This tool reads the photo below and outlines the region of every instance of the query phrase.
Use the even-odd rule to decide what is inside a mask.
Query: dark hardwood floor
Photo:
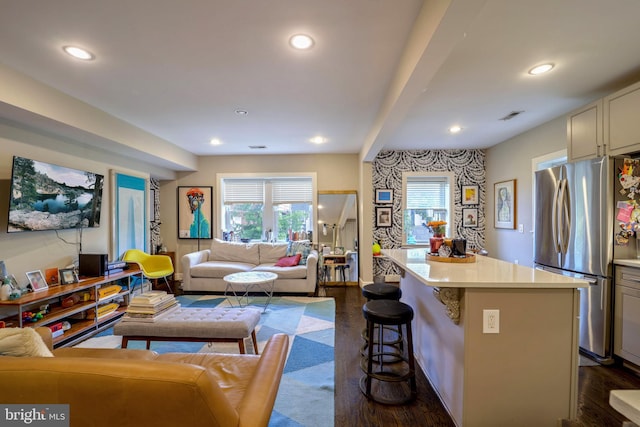
[[[418,399],[410,405],[390,406],[369,402],[359,390],[359,380],[362,374],[359,367],[359,348],[361,344],[360,333],[364,325],[361,308],[365,301],[358,287],[326,287],[323,292],[328,296],[335,298],[336,306],[335,363],[335,427],[357,426],[454,426],[453,422],[421,371],[417,371]],[[613,389],[640,389],[640,377],[619,363],[609,366],[579,367],[579,392],[578,415],[575,420],[566,420],[561,424],[565,427],[586,427],[621,426],[625,418],[608,405],[609,391]]]

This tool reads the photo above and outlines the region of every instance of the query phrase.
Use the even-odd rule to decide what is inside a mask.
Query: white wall
[[[317,191],[336,190],[359,190],[359,167],[357,154],[345,154],[325,155],[311,154],[305,155],[208,156],[199,157],[198,172],[188,173],[179,173],[177,181],[161,181],[160,188],[160,202],[161,234],[163,242],[169,250],[176,252],[176,263],[177,271],[181,272],[180,259],[183,255],[197,250],[197,240],[181,240],[177,238],[177,213],[176,199],[178,186],[214,186],[214,193],[213,216],[212,220],[214,237],[220,237],[220,230],[217,230],[219,205],[219,194],[216,185],[216,173],[293,173],[300,172],[317,173]],[[201,249],[210,248],[211,240],[203,240],[200,245]]]
[[[486,234],[486,248],[489,252],[489,256],[511,262],[517,260],[520,264],[533,266],[533,236],[532,159],[547,154],[566,148],[566,118],[562,116],[486,150],[486,179],[487,185],[485,217],[487,221]],[[516,179],[516,230],[494,229],[495,196],[494,189],[494,183],[512,179]],[[523,224],[523,233],[518,232],[518,224]]]
[[[115,155],[80,146],[72,141],[57,138],[14,127],[0,122],[0,260],[4,261],[9,273],[14,275],[20,283],[27,283],[24,272],[56,267],[61,268],[77,262],[80,238],[78,230],[43,231],[7,233],[9,194],[13,155],[15,155],[97,173],[105,176],[101,213],[100,228],[84,229],[82,235],[82,249],[84,253],[109,253],[111,242],[111,186],[109,174],[112,169],[138,176],[149,177],[153,167],[139,162],[137,168],[131,167],[135,163],[129,159],[120,159]]]

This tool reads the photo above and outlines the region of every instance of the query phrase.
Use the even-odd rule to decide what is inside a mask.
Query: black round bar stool
[[[402,294],[401,289],[397,286],[391,285],[384,283],[374,283],[366,285],[362,289],[362,294],[368,301],[373,300],[383,299],[394,300],[399,300]]]
[[[391,285],[384,283],[375,283],[366,285],[362,289],[362,294],[368,301],[375,300],[392,300],[399,301],[402,295],[401,289],[397,286]],[[385,328],[376,328],[378,331],[378,341],[381,340],[380,336],[385,333],[385,331],[393,333],[396,335],[393,341],[387,339],[387,345],[397,345],[401,352],[403,338],[400,330],[396,327],[389,327]],[[361,333],[364,343],[361,349],[361,355],[364,356],[366,352],[369,343],[367,326],[365,326]]]
[[[367,354],[361,360],[361,369],[365,372],[360,381],[360,388],[367,398],[383,404],[401,404],[414,400],[417,393],[411,324],[414,314],[413,309],[408,305],[402,302],[393,300],[372,300],[363,305],[363,314],[367,323],[368,337],[369,342],[375,345],[368,345]],[[403,346],[405,350],[399,356],[394,346],[389,351],[389,346],[384,343],[384,334],[379,338],[383,341],[374,344],[374,330],[377,325],[381,330],[385,326],[397,326],[400,331],[404,325],[408,345]],[[389,361],[385,356],[391,356],[393,361]]]

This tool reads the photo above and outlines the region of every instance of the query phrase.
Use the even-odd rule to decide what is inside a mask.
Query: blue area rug
[[[295,427],[299,426],[312,427],[330,427],[334,425],[334,353],[335,331],[335,304],[333,298],[285,297],[273,297],[256,330],[259,351],[261,352],[268,338],[276,333],[286,333],[290,339],[290,349],[274,408],[269,425],[273,427]],[[238,353],[238,346],[234,343],[213,343],[209,344],[180,342],[151,342],[151,349],[159,353],[176,352],[207,352]],[[183,295],[177,298],[183,307],[212,307],[229,305],[226,298],[218,296]],[[113,335],[111,328],[78,345],[84,347],[116,348],[120,347],[120,337]],[[267,297],[251,297],[250,305],[263,308]],[[145,343],[141,341],[131,341],[128,348],[145,348]],[[250,338],[245,343],[246,352],[252,353],[253,349]]]

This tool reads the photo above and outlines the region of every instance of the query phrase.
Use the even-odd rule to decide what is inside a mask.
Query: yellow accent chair
[[[170,257],[166,255],[151,255],[137,249],[130,249],[125,252],[122,259],[128,262],[134,262],[138,264],[143,273],[144,277],[151,279],[157,282],[158,279],[164,279],[170,293],[173,293],[172,288],[167,279],[167,277],[174,274],[174,268]]]

